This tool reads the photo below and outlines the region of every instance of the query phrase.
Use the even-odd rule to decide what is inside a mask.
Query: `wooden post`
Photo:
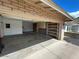
[[[59,26],[59,33],[58,38],[59,40],[63,40],[64,38],[64,23],[60,23]]]

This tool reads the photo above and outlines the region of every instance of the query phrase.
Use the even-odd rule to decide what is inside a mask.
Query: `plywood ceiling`
[[[59,19],[57,20],[61,19],[59,20],[63,19],[64,20],[66,18],[68,17],[66,17],[62,14],[56,10],[50,7],[50,6],[39,0],[0,0],[1,3],[0,4],[3,6],[7,7],[11,9],[11,11],[15,10],[19,10],[25,14],[27,12],[29,12],[32,16],[32,14],[37,16],[38,14],[40,18],[41,17],[42,17],[46,19],[44,20],[48,19],[52,19],[50,20],[55,19]],[[27,18],[25,16],[21,14],[20,17],[21,15],[23,19],[23,17]],[[35,16],[34,20],[36,18]],[[29,16],[28,18],[30,18]],[[38,17],[37,19],[39,19]],[[3,2],[4,2],[4,3],[3,4]],[[2,11],[2,8],[1,9]],[[3,8],[3,10],[4,10],[4,9]],[[44,16],[45,17],[43,17],[43,16]],[[54,16],[56,17],[53,17]],[[48,18],[46,18],[46,17],[47,17]]]
[[[49,11],[53,14],[57,14],[63,16],[63,14],[52,8],[48,5],[44,3],[40,0],[28,0],[29,1],[32,3],[33,3]],[[69,20],[66,16],[64,19]],[[24,0],[26,1],[28,1],[26,0]]]
[[[53,13],[59,13],[59,12],[49,6],[45,4],[40,0],[29,0],[31,2],[47,10]],[[23,0],[26,1],[27,1],[27,0]]]

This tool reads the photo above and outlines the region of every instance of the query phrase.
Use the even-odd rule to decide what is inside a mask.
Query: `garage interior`
[[[3,30],[1,31],[0,32],[2,32],[4,37],[3,38],[3,43],[5,44],[5,48],[2,54],[1,53],[2,56],[16,51],[22,49],[23,49],[36,44],[49,40],[53,38],[53,39],[57,39],[57,35],[58,31],[57,33],[58,29],[57,31],[58,25],[56,23],[44,22],[40,22],[26,21],[16,19],[5,17],[0,17],[0,21],[2,19],[1,23],[2,22],[1,24],[3,25],[0,27],[0,30]]]

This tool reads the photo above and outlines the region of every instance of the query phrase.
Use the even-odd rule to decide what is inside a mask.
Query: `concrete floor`
[[[5,37],[4,40],[4,44],[5,42],[6,46],[2,54],[1,53],[0,59],[79,59],[79,48],[78,44],[72,43],[74,42],[72,40],[72,38],[65,38],[66,41],[59,41],[53,38],[52,38],[49,36],[41,34],[37,34],[31,33],[32,34],[28,34],[13,36]],[[75,41],[75,39],[73,39],[76,43],[76,41],[77,40],[77,43],[78,43],[79,43],[79,41],[77,38]]]

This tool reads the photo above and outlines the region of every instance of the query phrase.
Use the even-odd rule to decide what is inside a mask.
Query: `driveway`
[[[19,35],[20,36],[5,37],[4,40],[6,37],[6,41],[5,39],[4,41],[6,45],[6,47],[3,52],[0,58],[1,59],[79,59],[79,46],[76,44],[71,42],[72,40],[73,39],[71,38],[65,38],[65,40],[61,41],[57,40],[46,35],[40,34],[27,34],[29,35],[25,34],[24,33],[23,37]],[[70,40],[70,41],[67,41],[67,39]],[[76,41],[74,38],[73,40]]]

